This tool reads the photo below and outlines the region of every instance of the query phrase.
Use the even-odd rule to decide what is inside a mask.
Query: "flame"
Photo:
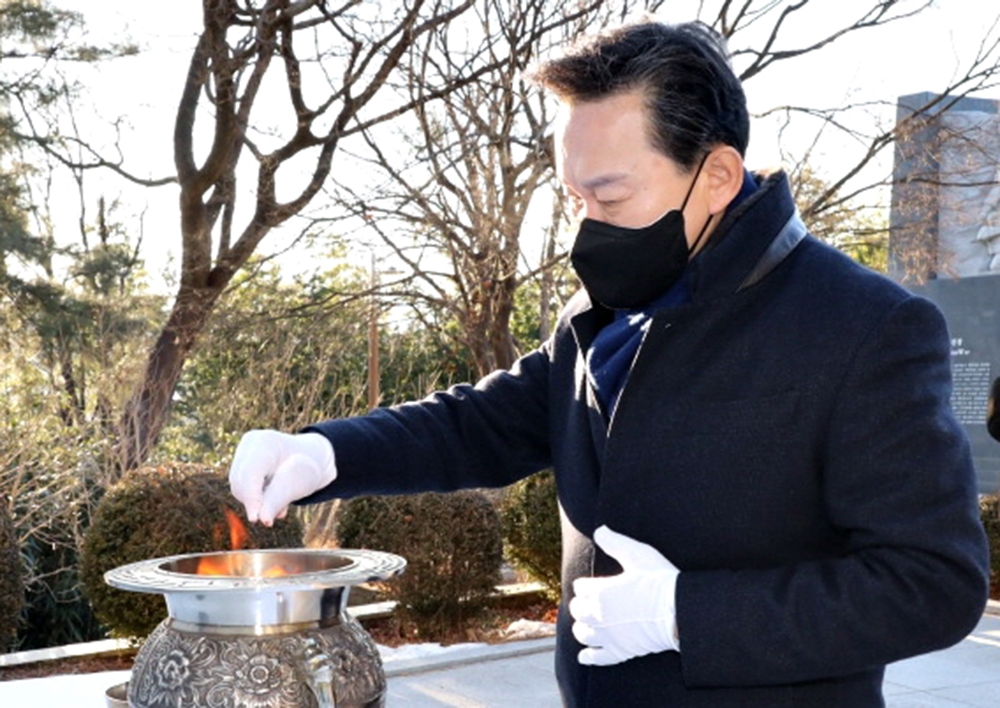
[[[207,555],[200,558],[197,565],[196,574],[200,575],[215,576],[240,577],[250,576],[257,578],[272,578],[290,575],[294,572],[280,565],[275,565],[264,568],[258,572],[254,572],[250,569],[245,567],[233,567],[231,554],[222,553],[215,555]]]
[[[227,507],[223,508],[226,519],[225,528],[221,523],[216,526],[213,534],[216,546],[222,546],[222,539],[228,527],[230,550],[239,550],[245,547],[249,538],[249,532],[237,513]],[[227,555],[204,556],[199,561],[195,572],[200,575],[227,576],[233,575]]]
[[[241,550],[246,546],[250,536],[249,532],[246,527],[242,522],[238,514],[228,507],[224,507],[223,511],[225,515],[225,524],[221,523],[216,524],[213,530],[213,539],[215,547],[225,549],[224,540],[228,530],[229,542],[228,549],[233,550]]]
[[[218,576],[232,576],[226,556],[222,555],[216,556],[204,556],[199,559],[195,574],[201,575]]]
[[[239,550],[244,548],[249,538],[249,532],[246,527],[241,521],[237,513],[226,507],[224,510],[226,517],[229,530],[230,540],[230,548],[233,550]]]
[[[275,565],[264,569],[259,577],[267,578],[276,577],[282,577],[292,574],[282,566]]]
[[[220,576],[235,576],[246,575],[233,568],[230,555],[225,553],[216,555],[207,555],[200,558],[195,572],[199,575]],[[250,536],[249,531],[236,512],[227,507],[224,510],[228,530],[231,550],[241,550],[246,546]],[[285,576],[291,574],[288,570],[280,566],[276,565],[266,568],[254,577],[264,578]],[[215,530],[216,545],[221,546],[225,528],[220,523]]]

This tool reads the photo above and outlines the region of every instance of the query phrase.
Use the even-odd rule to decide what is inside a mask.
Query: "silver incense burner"
[[[182,555],[148,560],[116,568],[104,574],[106,583],[124,590],[163,594],[169,615],[147,639],[137,654],[126,690],[129,708],[350,708],[383,707],[386,684],[380,657],[372,639],[345,610],[352,585],[389,578],[403,571],[406,560],[392,554],[366,550],[254,550]]]

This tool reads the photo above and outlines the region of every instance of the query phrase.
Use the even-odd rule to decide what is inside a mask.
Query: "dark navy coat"
[[[567,706],[726,706],[864,708],[883,705],[880,688],[885,664],[956,643],[974,627],[986,602],[988,572],[986,542],[978,517],[974,475],[966,440],[950,409],[949,337],[938,309],[799,231],[787,180],[779,173],[724,218],[692,274],[693,300],[654,317],[610,422],[599,412],[582,355],[609,315],[581,293],[566,308],[550,341],[506,370],[425,400],[312,427],[332,440],[340,476],[332,485],[302,502],[356,495],[503,486],[551,465],[556,470],[563,527],[564,601],[559,618],[556,672]],[[601,524],[656,547],[681,570],[675,595],[681,651],[651,655],[608,667],[581,667],[566,605],[575,577],[616,573],[621,569],[591,543],[592,532]]]

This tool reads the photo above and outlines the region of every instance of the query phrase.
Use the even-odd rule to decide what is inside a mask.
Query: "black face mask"
[[[632,309],[647,304],[670,288],[681,276],[693,251],[701,240],[711,220],[711,215],[699,233],[693,246],[688,247],[683,212],[707,156],[701,162],[680,208],[669,210],[653,224],[639,228],[626,228],[587,218],[581,222],[571,253],[572,265],[593,300],[610,309]]]

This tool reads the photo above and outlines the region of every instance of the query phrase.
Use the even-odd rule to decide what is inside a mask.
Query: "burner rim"
[[[344,587],[390,578],[402,572],[407,564],[403,558],[395,554],[365,549],[255,549],[181,554],[144,560],[114,568],[104,574],[105,583],[122,590],[162,594],[189,593],[221,593],[274,591],[285,590],[315,590],[338,587]],[[273,555],[277,556],[346,559],[349,563],[339,567],[304,571],[278,577],[219,575],[200,575],[172,570],[168,568],[204,557],[237,556]]]

